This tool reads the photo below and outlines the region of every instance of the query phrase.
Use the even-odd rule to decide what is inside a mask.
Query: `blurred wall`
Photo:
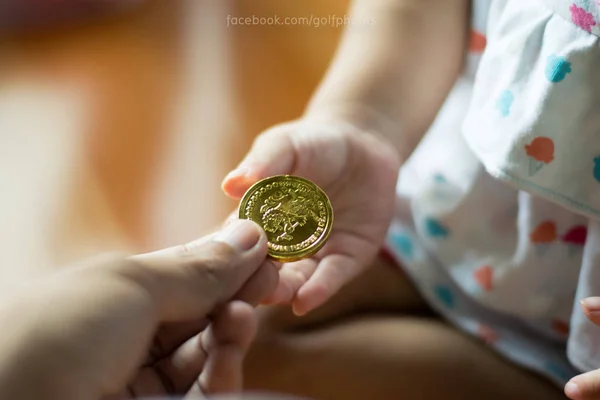
[[[202,235],[218,224],[236,205],[222,195],[218,186],[225,173],[239,161],[255,135],[272,124],[298,117],[328,64],[342,28],[329,26],[227,26],[227,16],[343,16],[348,2],[340,0],[151,0],[128,12],[109,17],[0,39],[0,208],[0,281],[5,283],[60,264],[108,250],[137,252],[177,243]]]
[[[242,116],[244,123],[244,130],[249,136],[273,124],[298,117],[316,86],[323,75],[336,48],[342,28],[326,24],[318,26],[294,25],[283,26],[279,25],[239,26],[232,29],[237,89],[242,106]],[[282,22],[287,17],[339,17],[345,14],[350,0],[294,0],[288,1],[266,0],[237,0],[232,2],[232,14],[241,17],[279,17]]]

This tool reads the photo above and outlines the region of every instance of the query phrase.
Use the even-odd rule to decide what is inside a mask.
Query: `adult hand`
[[[278,274],[275,265],[266,259],[267,241],[264,232],[254,223],[247,221],[233,221],[220,232],[192,243],[135,257],[105,257],[59,273],[30,285],[17,296],[3,303],[0,313],[0,325],[4,327],[0,333],[0,398],[27,399],[94,400],[184,394],[197,382],[204,393],[222,393],[241,389],[241,362],[256,330],[251,304],[258,303],[276,287]]]

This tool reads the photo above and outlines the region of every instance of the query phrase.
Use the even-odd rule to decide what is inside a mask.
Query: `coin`
[[[270,257],[283,262],[291,262],[312,256],[324,245],[331,231],[333,222],[333,210],[330,202],[323,190],[307,179],[295,176],[281,175],[267,178],[259,181],[249,188],[242,198],[239,209],[239,218],[252,220],[261,226],[266,233],[268,240],[268,253]]]

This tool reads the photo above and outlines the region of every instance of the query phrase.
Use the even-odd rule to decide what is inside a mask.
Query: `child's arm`
[[[467,26],[468,0],[356,0],[351,17],[364,20],[373,18],[373,24],[367,25],[356,23],[349,27],[335,61],[323,84],[310,105],[304,118],[271,128],[259,135],[241,164],[224,179],[223,189],[229,196],[240,199],[252,184],[265,177],[288,174],[301,176],[313,181],[327,193],[334,208],[335,222],[327,243],[314,257],[285,265],[280,270],[279,285],[270,300],[274,302],[292,302],[295,313],[304,314],[323,304],[343,286],[367,268],[383,244],[394,210],[396,185],[401,161],[396,150],[389,144],[391,140],[404,158],[410,154],[433,119],[461,69]]]
[[[404,157],[410,154],[435,116],[461,70],[467,37],[469,0],[355,0],[351,12],[351,17],[341,45],[325,79],[308,107],[307,116],[342,117],[368,129],[381,132],[393,141]]]

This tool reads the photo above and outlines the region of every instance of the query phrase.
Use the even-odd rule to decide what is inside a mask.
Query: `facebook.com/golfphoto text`
[[[284,17],[276,15],[272,16],[257,16],[255,15],[243,17],[228,15],[226,19],[227,27],[242,26],[301,26],[318,28],[321,27],[331,27],[336,28],[351,25],[372,25],[376,23],[376,18],[364,18],[366,19],[353,18],[346,15],[342,16],[333,15],[321,16],[311,15],[305,16],[298,16],[294,17],[286,16]]]

